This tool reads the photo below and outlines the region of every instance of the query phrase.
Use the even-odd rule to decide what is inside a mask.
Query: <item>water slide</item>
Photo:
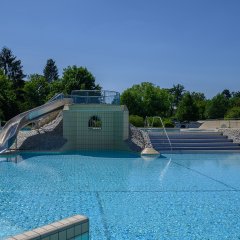
[[[35,121],[44,115],[48,114],[58,109],[59,109],[63,108],[65,104],[68,104],[72,102],[72,98],[64,98],[64,94],[57,94],[45,104],[30,110],[22,113],[9,120],[2,129],[0,133],[0,153],[2,153],[11,147],[11,146],[14,142],[20,129],[29,124]]]

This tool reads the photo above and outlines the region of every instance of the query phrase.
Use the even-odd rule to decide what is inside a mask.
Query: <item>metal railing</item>
[[[120,105],[120,93],[114,91],[102,90],[73,90],[70,95],[65,95],[62,93],[58,93],[55,95],[49,100],[47,101],[50,102],[59,99],[67,98],[71,98],[75,104],[105,104]]]
[[[161,117],[160,116],[156,116],[150,117],[152,118],[152,122],[150,124],[148,120],[150,118],[148,117],[146,115],[145,122],[145,123],[150,131],[153,129],[154,121],[155,119],[159,119],[162,125],[163,132],[164,132],[168,141],[171,151],[172,153],[172,144],[169,137],[163,122]]]
[[[62,93],[58,93],[56,94],[52,97],[52,98],[47,101],[47,102],[51,102],[57,100],[62,100],[64,98],[64,94]]]
[[[118,92],[105,90],[73,90],[69,96],[68,97],[72,98],[74,103],[79,104],[105,104],[120,105],[120,95]]]
[[[70,96],[65,96],[62,92],[55,95],[45,104],[25,112],[19,114],[8,121],[0,131],[0,153],[4,151],[10,147],[14,142],[18,132],[21,128],[30,123],[34,121],[43,115],[49,113],[54,110],[64,106],[67,103],[93,104],[107,104],[120,105],[120,93],[112,91],[94,90],[73,90]]]

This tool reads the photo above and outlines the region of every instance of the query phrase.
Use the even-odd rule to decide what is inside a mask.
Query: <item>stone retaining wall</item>
[[[217,131],[224,133],[222,134],[228,137],[228,138],[233,140],[234,143],[240,143],[240,128],[221,128]]]
[[[25,150],[46,151],[53,151],[61,150],[61,149],[64,145],[66,143],[66,139],[63,138],[63,130],[62,117],[60,114],[58,117],[51,122],[38,129],[27,131],[20,131],[15,142],[11,147],[10,150]]]
[[[149,138],[148,133],[142,130],[141,130],[130,124],[129,139],[127,143],[131,150],[132,149],[134,151],[140,152],[146,147],[152,147],[151,142]]]

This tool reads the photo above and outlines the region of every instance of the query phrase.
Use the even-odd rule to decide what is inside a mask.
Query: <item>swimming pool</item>
[[[95,240],[122,239],[145,239],[149,240],[170,239],[240,239],[240,154],[167,154],[157,159],[150,161],[146,161],[134,154],[122,152],[86,152],[84,153],[54,154],[35,154],[27,153],[11,158],[12,162],[7,162],[4,157],[0,157],[0,239],[4,239],[8,235],[16,234],[76,214],[82,214],[88,216],[90,220],[90,227],[91,239]]]

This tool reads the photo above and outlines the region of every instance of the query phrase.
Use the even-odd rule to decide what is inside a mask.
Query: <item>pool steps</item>
[[[174,151],[190,151],[194,150],[199,151],[228,151],[232,150],[236,151],[240,151],[240,145],[237,143],[233,143],[233,141],[225,136],[218,132],[175,132],[173,133],[168,133],[168,136],[171,142],[173,152]],[[153,147],[158,151],[162,152],[167,151],[171,151],[170,145],[168,140],[165,135],[157,132],[149,132],[149,137]]]

